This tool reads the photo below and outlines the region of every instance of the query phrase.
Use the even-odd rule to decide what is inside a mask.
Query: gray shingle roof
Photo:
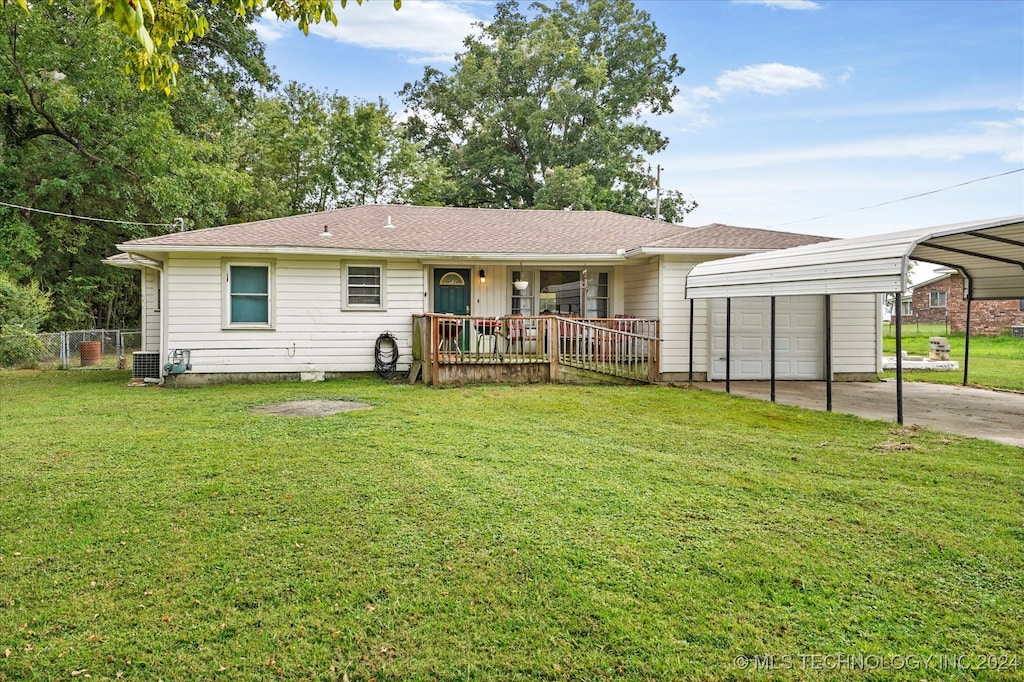
[[[678,248],[682,249],[703,248],[746,249],[780,249],[832,240],[833,238],[755,228],[745,228],[714,223],[706,226],[691,229],[665,238],[647,246],[661,248]]]
[[[511,210],[391,205],[367,205],[329,211],[170,234],[132,241],[122,245],[130,250],[160,250],[164,247],[221,248],[270,248],[279,247],[449,254],[515,254],[560,255],[609,254],[650,246],[661,248],[728,248],[756,250],[819,242],[821,237],[717,225],[692,228],[604,211]]]

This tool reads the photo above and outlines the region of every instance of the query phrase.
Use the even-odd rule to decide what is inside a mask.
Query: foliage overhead
[[[206,11],[185,0],[95,0],[96,10],[99,16],[114,23],[118,28],[133,39],[134,46],[126,51],[128,72],[138,73],[141,89],[157,88],[169,94],[176,88],[180,65],[174,53],[177,46],[205,36],[210,29],[221,21],[213,22],[216,13]],[[222,7],[240,16],[259,14],[264,10],[269,10],[285,21],[293,21],[307,35],[310,24],[325,21],[337,24],[333,0],[227,0]],[[403,0],[393,0],[393,5],[398,11]],[[346,7],[348,0],[340,0],[341,8]],[[27,0],[17,0],[24,8]],[[364,0],[355,0],[359,5]]]
[[[645,158],[666,148],[668,140],[644,121],[648,117],[672,111],[671,100],[678,91],[673,80],[684,72],[675,55],[665,56],[666,40],[646,12],[638,10],[630,0],[563,0],[553,5],[535,4],[532,19],[519,12],[516,0],[499,3],[494,21],[467,38],[449,74],[427,67],[421,80],[406,85],[401,93],[412,115],[408,123],[410,135],[445,163],[456,184],[446,202],[464,206],[606,209],[634,215],[655,216]],[[675,192],[663,199],[663,218],[677,220],[694,207]]]

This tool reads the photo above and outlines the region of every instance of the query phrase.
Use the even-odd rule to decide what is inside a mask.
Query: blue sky
[[[681,191],[701,205],[685,222],[695,227],[714,222],[845,237],[1024,213],[1024,172],[1013,172],[1024,167],[1024,2],[1018,0],[972,1],[755,0],[751,1],[639,0],[635,3],[650,14],[685,69],[673,113],[653,118],[650,123],[670,138],[668,149],[651,161],[663,165],[662,186]],[[339,11],[339,26],[314,26],[306,38],[294,26],[263,19],[260,29],[269,60],[284,82],[296,80],[322,90],[370,100],[383,97],[397,113],[402,107],[397,90],[420,77],[426,64],[447,72],[473,22],[490,20],[495,3],[409,0],[395,13],[390,0],[365,0]],[[896,200],[999,174],[1005,175],[905,201]]]

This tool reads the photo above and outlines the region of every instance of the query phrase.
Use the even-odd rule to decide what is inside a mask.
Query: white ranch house
[[[685,298],[686,276],[697,263],[827,241],[823,237],[720,225],[691,228],[606,212],[510,210],[374,205],[157,236],[124,243],[107,264],[141,270],[144,353],[160,359],[153,378],[164,378],[174,351],[189,351],[190,367],[177,366],[176,382],[320,378],[374,371],[376,340],[387,331],[397,340],[398,370],[415,369],[427,382],[577,380],[604,376],[659,381],[726,379],[725,301]],[[832,379],[874,379],[881,368],[881,296],[861,293],[831,297]],[[825,365],[822,296],[777,296],[775,362],[777,379],[824,380]],[[731,379],[769,379],[769,297],[732,300]]]

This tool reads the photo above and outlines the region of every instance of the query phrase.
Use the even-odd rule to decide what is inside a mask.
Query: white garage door
[[[790,380],[820,380],[824,378],[824,304],[822,296],[786,296],[776,298],[776,378]],[[732,300],[731,380],[770,380],[770,299],[766,297],[751,298],[737,298]],[[725,321],[726,301],[722,299],[713,299],[712,306],[711,380],[724,380],[726,362]]]

